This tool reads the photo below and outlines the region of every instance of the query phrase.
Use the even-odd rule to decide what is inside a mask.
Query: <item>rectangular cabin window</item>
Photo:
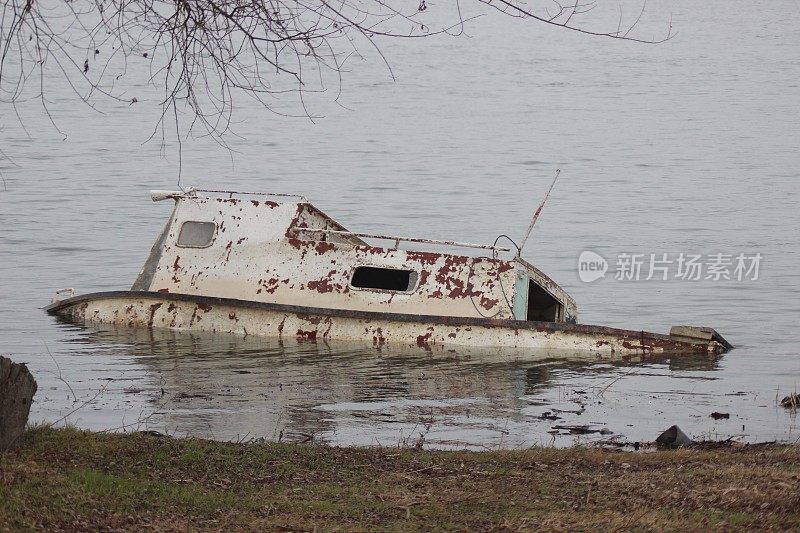
[[[187,221],[182,224],[176,245],[180,247],[204,248],[210,246],[213,240],[217,225],[213,222]]]
[[[384,290],[392,291],[409,292],[415,288],[417,281],[417,273],[413,271],[409,270],[364,266],[359,266],[354,271],[351,282],[351,286],[358,288]]]

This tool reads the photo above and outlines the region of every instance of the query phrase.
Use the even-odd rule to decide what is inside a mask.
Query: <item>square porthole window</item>
[[[204,248],[208,247],[212,244],[216,230],[216,224],[213,222],[187,221],[182,224],[176,245],[180,247],[200,248]]]
[[[410,270],[365,266],[358,266],[354,272],[351,281],[351,286],[364,289],[382,290],[404,292],[410,292],[414,290],[416,286],[418,277],[417,273]]]

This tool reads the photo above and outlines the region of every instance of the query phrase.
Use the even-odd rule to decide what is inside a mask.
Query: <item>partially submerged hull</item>
[[[667,355],[720,354],[732,347],[713,330],[706,328],[675,327],[670,335],[578,324],[483,318],[419,315],[309,307],[186,294],[142,291],[117,291],[87,294],[59,301],[45,308],[48,313],[65,317],[77,323],[102,323],[128,327],[162,328],[284,338],[296,338],[321,342],[342,340],[367,342],[377,346],[416,345],[424,349],[450,345],[508,349],[517,348],[603,360],[618,360],[633,357],[640,359]]]
[[[353,341],[370,343],[378,347],[410,345],[430,350],[451,346],[467,346],[512,352],[523,349],[525,356],[571,358],[612,361],[689,354],[719,354],[732,347],[712,329],[678,325],[667,335],[577,324],[577,305],[555,281],[520,257],[521,249],[511,258],[501,255],[512,250],[492,245],[351,232],[300,196],[191,189],[187,191],[154,191],[153,200],[173,199],[176,205],[130,291],[95,293],[56,301],[72,289],[61,290],[46,311],[79,322],[188,331],[201,331],[319,341]]]

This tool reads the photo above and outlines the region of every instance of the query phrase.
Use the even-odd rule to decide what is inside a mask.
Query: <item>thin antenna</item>
[[[555,177],[554,178],[542,201],[538,207],[527,230],[526,234],[519,247],[518,252],[518,257],[521,257],[522,250],[524,247],[543,208],[558,178],[560,173],[560,169],[556,169]]]

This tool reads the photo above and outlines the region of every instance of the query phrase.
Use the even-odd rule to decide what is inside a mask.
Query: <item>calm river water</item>
[[[370,344],[281,344],[274,340],[75,327],[41,312],[57,288],[72,287],[81,292],[129,288],[171,206],[148,201],[149,188],[174,188],[177,178],[176,144],[146,141],[158,118],[158,94],[143,83],[129,87],[137,105],[102,103],[97,114],[54,85],[49,105],[66,138],[54,131],[34,102],[20,106],[27,134],[8,106],[0,108],[0,149],[14,161],[0,158],[0,351],[28,364],[40,384],[31,418],[95,429],[145,429],[223,439],[316,440],[339,444],[490,448],[573,443],[599,439],[651,440],[673,423],[694,437],[796,441],[799,435],[795,416],[776,402],[800,385],[800,280],[800,209],[800,8],[796,0],[678,2],[649,7],[640,29],[646,36],[662,32],[671,17],[677,36],[665,44],[650,46],[582,36],[493,13],[471,23],[465,36],[382,42],[397,79],[394,83],[374,53],[348,63],[338,104],[334,88],[306,99],[316,120],[281,116],[239,99],[231,154],[205,138],[184,140],[182,184],[300,193],[352,229],[489,243],[501,232],[519,237],[558,167],[562,174],[524,255],[561,283],[578,302],[580,322],[665,332],[674,324],[711,325],[738,347],[718,360],[677,360],[637,366],[582,365],[501,358],[465,349],[434,356],[418,349],[390,347],[377,352]],[[616,280],[613,272],[622,253],[678,257],[680,253],[701,255],[708,266],[712,254],[762,254],[757,280],[680,280],[672,263],[666,280]],[[610,262],[606,278],[588,283],[578,279],[578,256],[589,249]],[[604,434],[575,435],[559,426],[581,425]],[[610,15],[598,10],[596,22],[616,26],[616,3]],[[294,99],[277,101],[280,111],[299,111]],[[714,420],[711,412],[729,413],[730,418]]]

